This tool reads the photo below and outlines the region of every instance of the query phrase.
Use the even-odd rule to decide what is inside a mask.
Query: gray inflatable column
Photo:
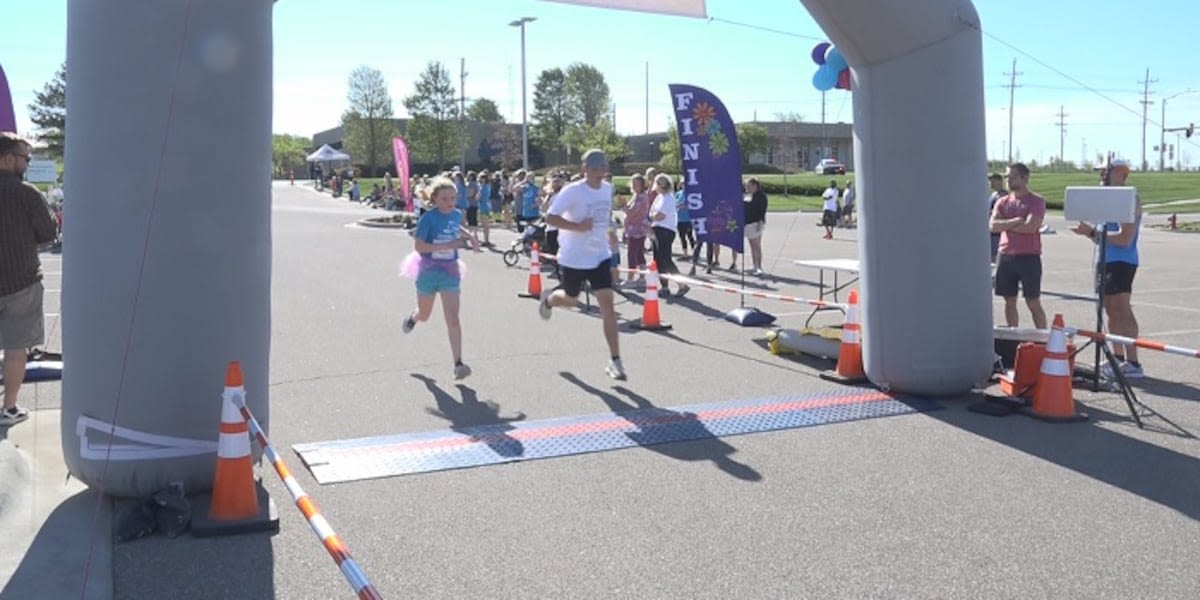
[[[142,0],[68,0],[67,105],[72,120],[64,173],[74,194],[65,223],[63,314],[64,363],[62,431],[64,457],[74,477],[116,496],[144,496],[174,481],[183,481],[189,492],[211,489],[226,364],[232,360],[242,361],[250,409],[265,426],[268,421],[268,368],[270,335],[272,54],[271,3],[224,0],[146,2]]]
[[[859,193],[864,370],[874,384],[897,391],[939,395],[960,394],[988,378],[994,358],[986,202],[986,151],[981,36],[977,12],[968,0],[909,0],[893,3],[840,0],[801,0],[852,67],[856,178]]]

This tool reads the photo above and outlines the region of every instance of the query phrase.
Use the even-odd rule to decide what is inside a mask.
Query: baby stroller
[[[503,253],[503,259],[505,264],[510,267],[516,266],[519,260],[520,255],[529,256],[534,243],[541,245],[545,244],[546,223],[540,219],[526,226],[524,230],[512,243],[509,249]]]

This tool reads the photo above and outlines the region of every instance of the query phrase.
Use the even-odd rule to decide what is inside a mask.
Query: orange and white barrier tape
[[[715,284],[680,275],[664,274],[660,272],[659,277],[667,280],[674,281],[696,287],[705,288],[737,295],[743,295],[757,298],[775,300],[792,303],[803,304],[819,307],[846,309],[849,304],[808,299],[779,294],[774,294]],[[649,274],[646,270],[631,269],[622,267],[618,269],[626,273]]]
[[[1200,350],[1178,347],[1150,340],[1139,339],[1072,328],[1066,328],[1065,331],[1070,335],[1079,335],[1097,341],[1118,344],[1159,351],[1171,354],[1193,358],[1200,358]]]
[[[302,489],[280,457],[270,444],[261,427],[251,413],[241,397],[235,395],[233,399],[250,428],[251,432],[272,464],[310,526],[340,569],[360,600],[381,600],[382,596],[377,592],[350,553],[344,542],[334,531],[307,494]]]

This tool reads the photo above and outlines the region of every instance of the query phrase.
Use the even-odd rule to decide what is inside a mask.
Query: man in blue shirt
[[[1136,339],[1139,332],[1139,325],[1131,307],[1132,284],[1139,264],[1138,244],[1142,214],[1141,202],[1138,197],[1134,222],[1117,224],[1108,222],[1103,228],[1083,221],[1073,228],[1074,233],[1088,237],[1098,243],[1102,236],[1107,236],[1103,282],[1104,288],[1104,307],[1109,320],[1108,329],[1112,334]],[[1120,369],[1126,378],[1144,378],[1144,372],[1135,346],[1114,345],[1113,353],[1120,362]],[[1109,174],[1108,181],[1101,184],[1118,187],[1125,186],[1130,169],[1128,162],[1123,159],[1113,159],[1108,168]],[[1102,366],[1102,374],[1112,379],[1112,368],[1107,364]]]

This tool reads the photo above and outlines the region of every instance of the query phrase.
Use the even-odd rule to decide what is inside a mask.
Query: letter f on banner
[[[741,156],[735,126],[729,113],[721,101],[712,93],[702,88],[688,85],[673,84],[669,86],[672,98],[680,146],[680,154],[683,170],[687,175],[685,182],[685,194],[698,240],[730,247],[739,252],[743,251],[744,227],[744,211]]]

